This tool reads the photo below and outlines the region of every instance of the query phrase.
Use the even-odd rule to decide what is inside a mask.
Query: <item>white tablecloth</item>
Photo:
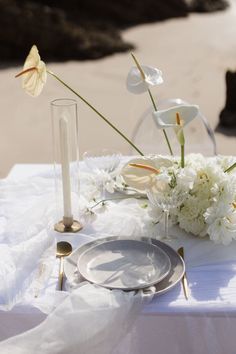
[[[190,299],[186,302],[182,287],[180,283],[168,293],[153,299],[151,303],[144,306],[142,312],[132,330],[120,343],[114,353],[147,354],[190,354],[235,354],[236,310],[236,246],[234,242],[229,246],[215,245],[207,240],[199,240],[183,235],[182,239],[172,243],[173,247],[177,248],[181,243],[185,246],[187,269],[187,275],[190,288]],[[0,339],[2,340],[20,333],[32,328],[43,321],[48,316],[35,307],[42,301],[39,296],[31,306],[27,304],[17,305],[10,311],[0,311]],[[27,176],[37,175],[47,170],[49,166],[21,165],[16,165],[8,178],[22,180]],[[69,236],[68,239],[75,247],[91,240],[89,231],[85,230],[76,236]],[[58,261],[54,268],[53,274],[48,285],[51,291],[55,291],[57,281]],[[63,235],[58,235],[58,240],[63,239]]]

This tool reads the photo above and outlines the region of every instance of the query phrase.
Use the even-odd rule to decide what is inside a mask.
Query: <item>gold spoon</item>
[[[59,258],[60,258],[59,277],[59,290],[62,290],[63,288],[64,269],[64,257],[70,255],[72,251],[72,247],[70,243],[65,241],[62,241],[57,243],[57,248],[56,257]]]

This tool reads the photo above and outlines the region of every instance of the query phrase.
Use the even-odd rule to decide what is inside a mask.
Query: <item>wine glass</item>
[[[121,153],[118,151],[114,149],[100,148],[96,148],[98,149],[92,149],[88,151],[86,151],[83,155],[83,159],[88,169],[95,173],[102,173],[112,175],[112,174],[118,167],[120,163],[121,157]],[[106,181],[102,179],[101,188],[101,198],[104,199],[105,197],[105,185]]]
[[[186,196],[186,192],[182,190],[181,190],[175,186],[171,186],[168,184],[163,184],[159,187],[155,186],[147,190],[147,196],[151,204],[160,208],[161,208],[164,214],[164,238],[171,241],[171,237],[169,235],[169,218],[170,210],[175,208],[181,205],[183,202]]]

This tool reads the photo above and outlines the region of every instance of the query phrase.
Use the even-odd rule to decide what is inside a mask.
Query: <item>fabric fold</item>
[[[135,293],[133,292],[113,291],[90,284],[85,283],[85,285],[78,288],[68,295],[64,301],[37,327],[27,332],[9,339],[0,343],[0,353],[5,354],[11,353],[18,354],[57,354],[61,353],[80,354],[90,353],[97,354],[111,354],[116,347],[120,340],[124,338],[130,331],[137,317],[141,311],[144,299],[141,292]]]

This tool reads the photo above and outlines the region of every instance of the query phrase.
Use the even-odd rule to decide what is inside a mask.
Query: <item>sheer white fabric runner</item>
[[[37,327],[29,331],[0,343],[0,352],[3,354],[11,353],[18,354],[57,354],[61,353],[80,354],[90,353],[97,354],[111,354],[113,350],[119,342],[132,328],[134,322],[141,310],[142,306],[142,297],[140,292],[135,295],[133,292],[112,291],[94,286],[90,284],[85,284],[68,295],[64,301]]]

